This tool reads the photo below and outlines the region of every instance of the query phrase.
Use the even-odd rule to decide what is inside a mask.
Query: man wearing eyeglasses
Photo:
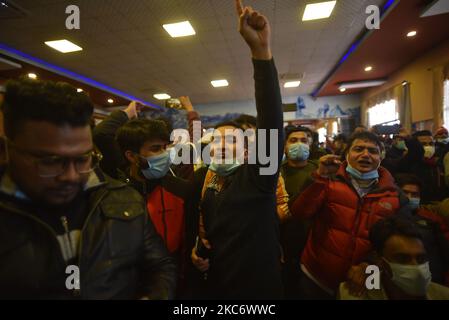
[[[4,116],[7,163],[0,171],[0,298],[80,299],[167,299],[173,296],[176,278],[176,267],[149,219],[141,196],[126,185],[106,177],[96,168],[101,157],[94,149],[89,123],[94,107],[85,94],[66,84],[25,80],[8,82],[2,109]],[[68,279],[75,268],[79,278]]]

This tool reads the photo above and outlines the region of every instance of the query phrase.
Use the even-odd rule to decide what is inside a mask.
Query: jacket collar
[[[28,197],[19,187],[13,180],[7,170],[4,170],[0,177],[0,193],[16,198],[16,199],[28,201],[30,200]],[[105,176],[101,171],[93,171],[89,176],[88,180],[85,185],[83,191],[90,191],[100,186],[108,184],[108,180]]]
[[[0,180],[0,193],[22,200],[29,200],[29,199],[19,188],[6,171],[1,177]]]

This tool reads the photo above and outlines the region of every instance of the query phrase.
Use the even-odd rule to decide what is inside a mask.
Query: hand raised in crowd
[[[194,109],[190,99],[188,96],[181,96],[180,95],[179,100],[183,108],[189,112],[192,111],[194,111]]]
[[[341,164],[340,157],[341,156],[333,155],[328,155],[321,157],[319,161],[319,166],[318,173],[320,176],[327,177],[330,175],[335,174],[338,170]]]
[[[270,43],[271,39],[271,28],[268,19],[258,12],[253,10],[252,7],[243,7],[242,0],[235,0],[237,12],[239,19],[239,31],[251,50],[253,58],[259,60],[272,60],[271,45]]]
[[[123,110],[128,116],[129,119],[133,119],[138,117],[138,112],[140,112],[142,105],[136,101],[132,101],[125,110]]]

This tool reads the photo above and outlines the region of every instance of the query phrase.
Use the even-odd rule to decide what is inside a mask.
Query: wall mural
[[[305,97],[299,96],[296,101],[296,110],[295,119],[319,119],[334,118],[349,117],[354,118],[357,123],[360,118],[360,106],[352,107],[341,98],[334,102],[325,102],[325,98],[320,98],[313,100],[309,97]],[[306,104],[306,99],[308,100]],[[345,103],[344,105],[341,103]],[[342,104],[343,106],[339,105]]]
[[[160,118],[166,119],[170,121],[174,129],[183,128],[188,128],[187,112],[184,110],[175,109],[171,108],[165,108],[161,111],[147,111],[144,113],[147,118],[155,119]],[[241,115],[240,113],[228,113],[224,115],[202,116],[200,115],[202,126],[206,128],[213,127],[217,124],[221,122],[228,121],[235,119]]]
[[[314,99],[309,96],[298,96],[300,97],[287,99],[293,103],[284,105],[285,115],[285,120],[305,119],[316,119],[339,118],[343,117],[348,118],[353,118],[356,123],[360,123],[361,110],[359,97],[349,96],[321,97]],[[165,108],[161,111],[146,111],[145,116],[149,118],[164,118],[168,120],[172,123],[174,129],[179,128],[187,128],[187,111],[174,108]],[[230,112],[223,115],[214,115],[200,116],[203,127],[212,127],[221,122],[225,121],[229,121],[234,119],[241,115],[241,113],[234,113]]]

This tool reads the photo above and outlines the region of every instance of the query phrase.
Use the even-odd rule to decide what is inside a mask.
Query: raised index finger
[[[239,16],[241,16],[243,12],[243,9],[242,0],[235,0],[236,9]]]

